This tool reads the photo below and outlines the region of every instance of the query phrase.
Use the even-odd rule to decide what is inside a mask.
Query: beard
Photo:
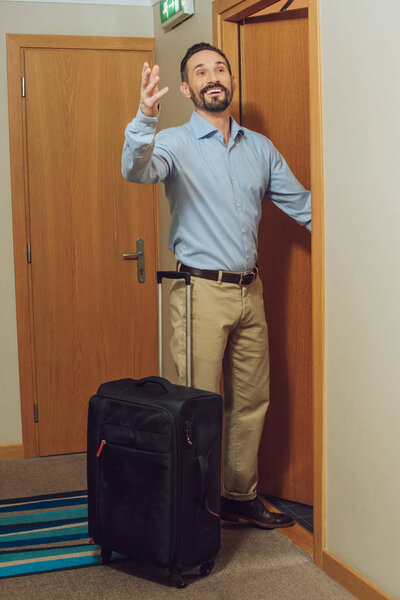
[[[233,95],[233,91],[218,83],[219,84],[209,84],[201,89],[199,93],[195,92],[190,85],[189,88],[191,94],[191,98],[196,108],[210,112],[223,112],[231,103]],[[224,95],[222,98],[206,96],[206,92],[211,89],[217,87],[223,89]]]

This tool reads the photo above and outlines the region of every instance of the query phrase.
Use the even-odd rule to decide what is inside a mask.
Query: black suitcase
[[[205,575],[211,571],[220,546],[220,482],[222,407],[222,398],[217,394],[172,384],[162,377],[149,377],[141,380],[126,379],[105,383],[99,387],[97,394],[90,399],[88,422],[88,452],[87,457],[89,534],[95,543],[101,545],[101,563],[107,563],[113,550],[134,560],[169,568],[170,576],[177,587],[185,587],[187,583],[182,570],[200,565],[200,574]],[[161,282],[163,277],[185,277],[187,293],[188,322],[190,318],[190,276],[173,272],[159,272],[159,339],[161,328]],[[159,373],[163,358],[159,353]]]

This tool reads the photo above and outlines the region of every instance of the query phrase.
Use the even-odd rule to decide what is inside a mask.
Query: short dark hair
[[[201,42],[191,46],[187,51],[183,59],[182,59],[180,68],[181,72],[181,81],[188,83],[187,63],[190,58],[195,54],[201,51],[205,50],[209,50],[213,51],[217,53],[224,58],[228,68],[230,76],[232,73],[230,64],[227,58],[223,52],[218,48],[208,43]]]

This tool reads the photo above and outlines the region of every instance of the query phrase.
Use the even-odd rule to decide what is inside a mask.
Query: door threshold
[[[297,546],[307,554],[313,558],[313,534],[307,530],[297,523],[295,523],[294,526],[286,528],[277,528],[277,531],[289,539]],[[264,502],[269,510],[276,513],[276,508],[269,502],[264,498]]]

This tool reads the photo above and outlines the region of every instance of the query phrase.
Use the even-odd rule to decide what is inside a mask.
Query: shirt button
[[[236,177],[234,176],[232,176],[232,180],[236,180]]]

